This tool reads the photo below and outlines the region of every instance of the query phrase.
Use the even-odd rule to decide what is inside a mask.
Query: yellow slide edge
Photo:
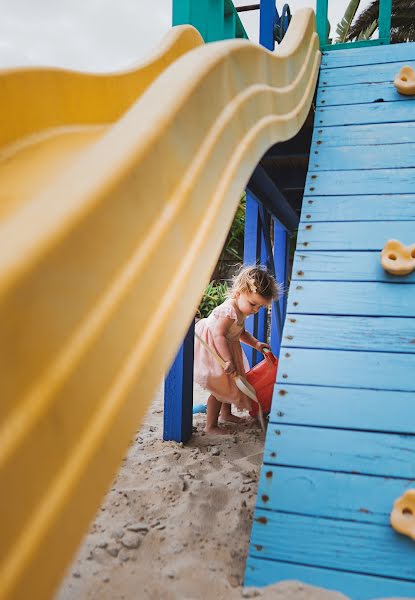
[[[1,352],[0,477],[1,495],[0,599],[44,599],[51,595],[100,502],[163,375],[168,368],[189,325],[224,242],[243,189],[263,153],[274,143],[292,138],[303,125],[312,103],[319,68],[320,56],[314,13],[306,8],[295,15],[277,55],[247,41],[227,41],[194,47],[168,65],[115,123],[87,141],[65,166],[36,184],[33,196],[27,184],[24,195],[0,219],[0,284]],[[33,159],[44,174],[53,150],[35,144],[24,151],[26,174]],[[103,100],[91,121],[80,108],[79,123],[92,125],[113,119],[117,111]],[[67,153],[67,136],[57,136],[53,152]],[[46,117],[37,121],[58,129],[63,124]],[[19,135],[15,133],[7,139],[16,144]],[[31,134],[30,123],[22,135]],[[77,124],[65,116],[65,123]]]

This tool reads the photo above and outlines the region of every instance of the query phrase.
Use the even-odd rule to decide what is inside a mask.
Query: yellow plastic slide
[[[197,31],[188,25],[172,29],[156,56],[139,68],[122,74],[92,75],[52,69],[20,69],[0,72],[0,472],[0,599],[41,600],[50,597],[100,502],[153,395],[186,332],[229,229],[240,195],[259,159],[272,144],[293,137],[301,127],[310,109],[319,69],[320,55],[313,11],[306,9],[294,16],[287,34],[276,55],[244,40],[204,44]]]

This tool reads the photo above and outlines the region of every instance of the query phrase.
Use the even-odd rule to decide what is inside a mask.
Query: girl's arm
[[[264,348],[270,349],[269,345],[258,340],[251,334],[244,329],[241,334],[240,339],[240,341],[254,348],[258,351],[262,352]]]
[[[225,362],[226,363],[224,371],[228,374],[233,374],[236,370],[226,336],[231,326],[234,322],[234,320],[228,317],[221,317],[217,319],[215,326],[211,329],[217,351]]]

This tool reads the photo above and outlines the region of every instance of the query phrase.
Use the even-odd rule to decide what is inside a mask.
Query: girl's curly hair
[[[280,295],[283,293],[283,286],[277,283],[275,279],[264,266],[252,265],[250,266],[243,266],[235,276],[230,291],[230,297],[233,298],[238,293],[257,293],[268,300],[276,299]]]

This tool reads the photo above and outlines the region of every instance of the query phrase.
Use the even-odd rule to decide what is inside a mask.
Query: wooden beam
[[[268,175],[263,167],[260,164],[255,170],[248,183],[248,188],[258,202],[276,218],[286,230],[290,232],[294,231],[298,226],[299,220],[298,216],[276,185]]]

